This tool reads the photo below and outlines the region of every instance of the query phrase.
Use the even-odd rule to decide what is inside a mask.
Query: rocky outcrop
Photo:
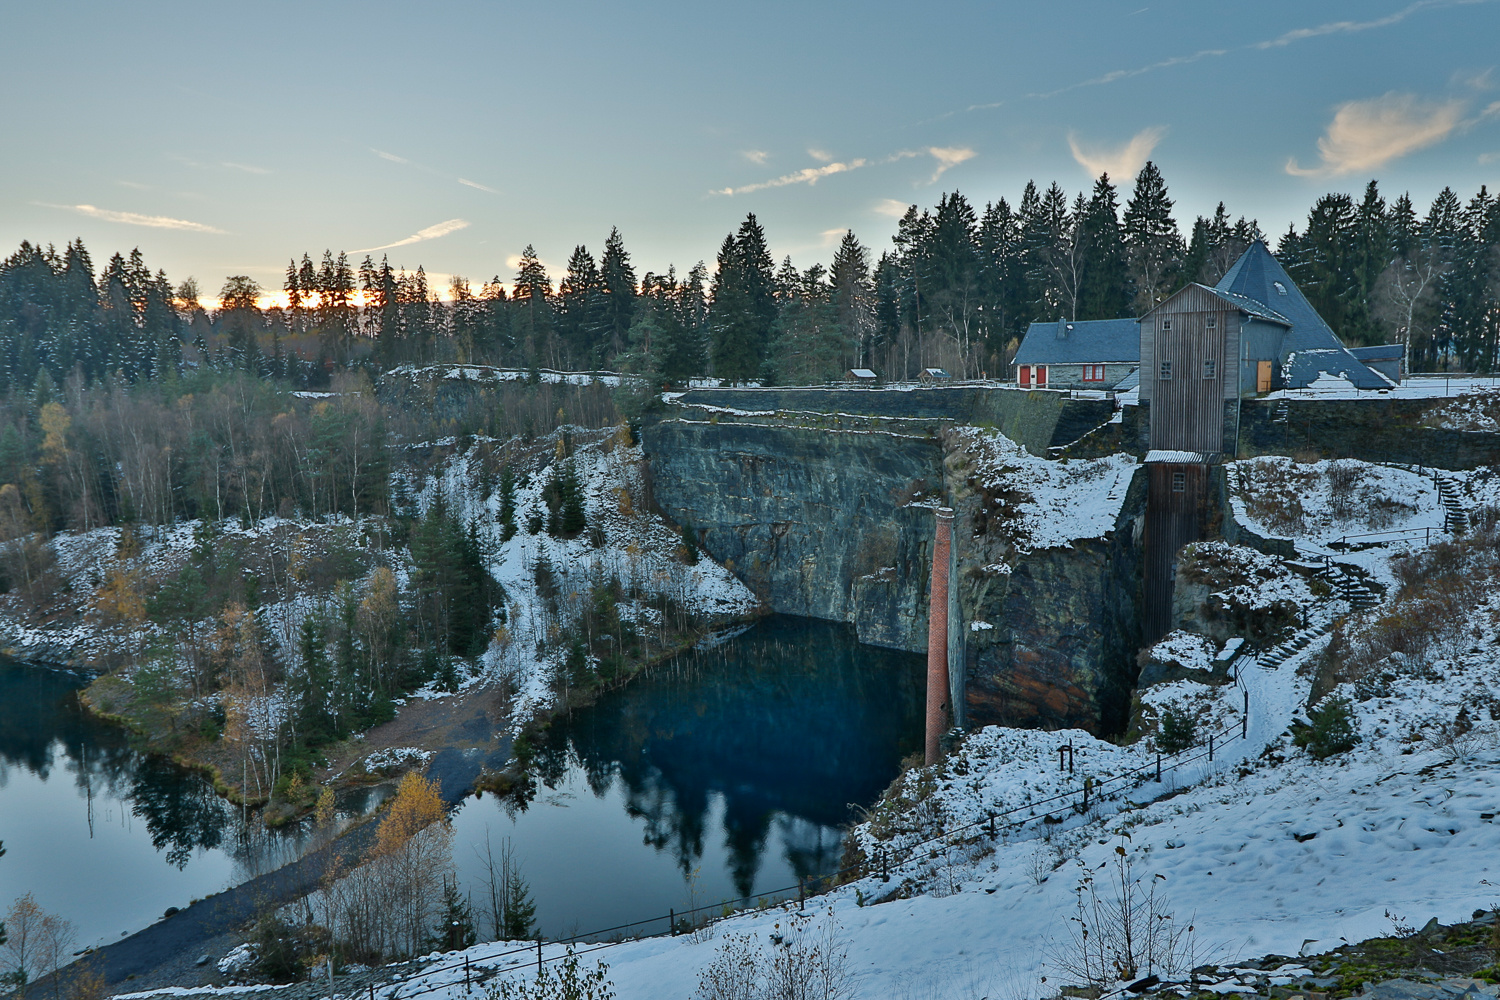
[[[1126,463],[1096,536],[1041,544],[1011,530],[1024,502],[1025,470],[1017,473],[1015,495],[975,476],[968,443],[978,431],[899,432],[861,421],[817,424],[762,408],[747,394],[738,399],[737,413],[712,414],[703,402],[641,427],[642,445],[651,463],[653,500],[666,515],[691,529],[703,549],[747,584],[774,611],[853,623],[861,642],[924,652],[934,507],[944,500],[956,509],[954,528],[956,601],[951,660],[963,677],[962,721],[969,727],[996,723],[1033,727],[1076,726],[1103,733],[1122,731],[1127,718],[1140,633],[1140,545],[1146,481]],[[1018,461],[1054,466],[1020,452]],[[1058,469],[1087,471],[1078,463]]]
[[[842,431],[761,423],[667,419],[643,426],[642,445],[651,463],[653,499],[664,514],[693,531],[702,549],[737,575],[773,611],[853,623],[861,642],[913,651],[926,650],[928,565],[931,551],[931,508],[942,487],[942,449],[936,437],[869,431]]]
[[[955,515],[954,539],[958,550],[960,603],[967,627],[965,652],[966,724],[971,728],[989,724],[1049,728],[1073,726],[1100,733],[1118,732],[1125,726],[1136,669],[1134,658],[1140,643],[1140,538],[1145,506],[1145,477],[1137,471],[1122,499],[1114,528],[1102,537],[1075,539],[1070,544],[1026,551],[989,512],[996,507],[995,487],[976,476],[959,440],[950,437],[947,486]]]

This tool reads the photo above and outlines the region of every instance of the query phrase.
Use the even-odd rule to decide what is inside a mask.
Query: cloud
[[[247,165],[229,161],[225,161],[220,164],[223,167],[242,171],[250,174],[261,175],[269,174],[271,171],[266,168],[251,165]]]
[[[411,161],[407,159],[388,152],[377,149],[371,148],[371,152],[375,153],[379,157],[388,161],[400,164],[407,164]]]
[[[1285,172],[1297,176],[1332,176],[1373,170],[1394,159],[1445,140],[1460,126],[1463,105],[1460,101],[1424,102],[1411,95],[1391,92],[1381,97],[1347,102],[1337,107],[1333,120],[1318,142],[1321,164],[1315,167],[1302,168],[1293,157],[1286,163]]]
[[[477,182],[460,177],[457,180],[459,184],[492,194],[499,194],[497,190]]]
[[[834,246],[842,241],[844,237],[850,230],[843,227],[825,230],[820,233],[820,240],[821,246],[825,248]]]
[[[1068,134],[1068,142],[1073,158],[1094,177],[1107,173],[1115,179],[1134,177],[1144,165],[1155,148],[1168,131],[1165,126],[1153,126],[1140,131],[1124,144],[1113,148],[1094,147],[1084,148],[1073,131]]]
[[[758,165],[765,164],[769,156],[768,152],[761,150],[744,150],[739,154],[749,161]]]
[[[389,244],[353,251],[359,253],[364,253],[390,249],[415,243],[435,239],[470,226],[468,222],[462,219],[452,219],[424,228],[415,234]]]
[[[1421,0],[1389,15],[1369,21],[1343,21],[1329,22],[1319,26],[1291,30],[1273,39],[1255,43],[1254,48],[1261,50],[1280,47],[1311,38],[1336,34],[1351,34],[1393,25],[1403,21],[1413,14],[1425,9],[1440,8],[1487,2],[1487,0]]]
[[[831,162],[834,158],[833,154],[818,148],[809,148],[807,151],[808,155],[818,162],[825,163]]]
[[[1478,163],[1485,165],[1500,162],[1500,152],[1489,152],[1481,154],[1478,158]]]
[[[810,167],[772,179],[738,187],[726,187],[710,193],[731,196],[804,183],[812,186],[825,177],[858,169],[866,165],[870,161],[860,158],[847,162],[832,162],[820,167]]]
[[[88,217],[110,222],[147,227],[216,234],[222,234],[226,231],[205,224],[162,216],[151,216],[137,213],[108,210],[85,204],[71,205],[57,205],[38,203],[48,207],[69,210]]]
[[[1165,69],[1194,63],[1203,59],[1222,57],[1234,51],[1263,50],[1285,47],[1304,40],[1328,35],[1356,33],[1394,25],[1423,10],[1491,3],[1493,0],[1421,0],[1387,16],[1367,21],[1338,21],[1312,27],[1293,29],[1273,38],[1233,48],[1204,49],[1193,53],[1169,58],[1134,68],[1114,70],[1099,76],[1072,83],[1051,91],[1025,94],[1024,99],[1048,99],[1080,88],[1104,85]],[[961,110],[967,112],[997,109],[1015,101],[999,101],[971,104]],[[950,111],[938,116],[938,120],[960,112]]]
[[[935,183],[944,173],[977,155],[973,149],[962,147],[930,147],[925,151],[937,160],[938,166],[927,183]]]
[[[873,210],[879,214],[898,219],[904,216],[909,207],[909,203],[895,199],[887,198],[876,203]]]

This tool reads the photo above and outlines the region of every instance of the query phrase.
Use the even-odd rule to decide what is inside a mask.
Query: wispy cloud
[[[832,162],[819,167],[810,167],[768,180],[737,187],[724,187],[711,193],[733,196],[769,189],[801,184],[815,185],[818,181],[826,177],[855,170],[865,166],[869,161],[862,157],[848,162]]]
[[[142,191],[150,189],[148,185],[137,182],[125,180],[116,180],[117,184],[134,190],[138,190]]]
[[[407,159],[388,152],[371,147],[371,151],[381,158],[388,161],[400,164],[407,164],[411,161]]]
[[[1426,9],[1441,8],[1487,2],[1487,0],[1420,0],[1400,10],[1380,18],[1366,21],[1336,21],[1313,27],[1294,29],[1272,39],[1255,43],[1254,48],[1261,50],[1282,47],[1303,40],[1332,34],[1351,34],[1389,26],[1402,22],[1413,14]]]
[[[898,219],[904,216],[909,207],[909,203],[895,199],[885,198],[876,203],[873,210],[878,214]]]
[[[1481,165],[1485,165],[1500,162],[1500,151],[1483,153],[1478,156],[1478,161]]]
[[[921,150],[903,150],[878,158],[857,158],[847,161],[826,162],[816,167],[808,167],[767,180],[736,187],[731,186],[713,190],[711,194],[731,196],[800,184],[814,185],[820,180],[833,175],[851,172],[867,166],[878,166],[927,155],[937,160],[937,168],[926,183],[935,183],[946,171],[976,156],[975,150],[964,147],[928,147]]]
[[[927,153],[937,160],[937,166],[928,183],[935,183],[944,173],[977,155],[973,149],[965,147],[928,147]]]
[[[269,169],[257,166],[228,161],[225,161],[220,164],[223,167],[237,170],[256,175],[265,175],[271,172]]]
[[[457,178],[459,184],[485,192],[493,194],[500,194],[497,190],[486,185],[461,177]]]
[[[1094,146],[1086,148],[1072,131],[1068,136],[1068,142],[1073,158],[1094,177],[1107,173],[1115,179],[1133,177],[1138,173],[1168,130],[1165,126],[1153,126],[1140,131],[1124,144],[1111,148]]]
[[[163,216],[154,216],[137,213],[102,209],[88,204],[64,205],[37,203],[42,206],[72,211],[85,216],[109,222],[146,227],[215,234],[224,234],[224,230],[200,223]]]
[[[749,161],[758,165],[764,165],[767,161],[769,157],[769,152],[762,150],[746,150],[741,152],[740,155]]]
[[[359,250],[354,252],[364,253],[390,249],[415,243],[439,238],[469,226],[468,221],[461,219],[451,219],[425,228],[412,235],[389,244]]]
[[[1463,109],[1461,101],[1423,102],[1413,95],[1393,93],[1376,98],[1346,102],[1337,108],[1332,122],[1317,143],[1321,162],[1315,167],[1302,168],[1293,157],[1287,161],[1285,172],[1297,176],[1332,176],[1372,170],[1392,160],[1445,140],[1460,126]]]
[[[820,235],[821,246],[825,248],[834,246],[842,241],[844,237],[850,230],[847,228],[835,228],[822,231]]]
[[[818,162],[826,163],[834,161],[834,155],[824,150],[816,148],[809,148],[807,151],[808,155]]]
[[[1017,99],[971,104],[961,110],[967,112],[995,109],[1023,100],[1048,99],[1082,88],[1105,85],[1166,69],[1195,63],[1204,59],[1222,57],[1236,51],[1276,49],[1321,36],[1356,33],[1395,25],[1424,10],[1492,3],[1494,0],[1420,0],[1386,16],[1366,21],[1338,21],[1310,27],[1292,29],[1272,38],[1232,48],[1210,48],[1149,63],[1133,68],[1121,68],[1049,91],[1028,93]],[[939,120],[960,112],[950,111],[938,116]]]

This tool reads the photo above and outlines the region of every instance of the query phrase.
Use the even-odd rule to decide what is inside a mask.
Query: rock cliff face
[[[1138,469],[1121,501],[1113,529],[1102,537],[1077,539],[1066,546],[1019,551],[1008,532],[984,511],[995,503],[993,487],[976,477],[961,442],[950,436],[946,463],[948,495],[955,510],[954,537],[960,566],[959,599],[966,627],[965,677],[967,727],[990,724],[1050,728],[1075,726],[1099,733],[1119,733],[1127,722],[1141,627],[1141,536],[1145,510],[1146,476]]]
[[[739,414],[721,420],[667,419],[644,426],[641,437],[651,463],[654,500],[667,515],[692,529],[704,550],[746,582],[774,611],[853,623],[862,642],[920,652],[926,649],[927,604],[933,524],[931,508],[942,498],[956,508],[957,630],[963,637],[952,667],[964,675],[963,715],[966,725],[1077,726],[1100,732],[1119,731],[1127,718],[1139,638],[1140,523],[1144,512],[1145,477],[1133,478],[1111,532],[1058,547],[1019,551],[969,470],[972,459],[957,436],[783,425],[774,416]]]
[[[926,599],[932,538],[931,509],[943,485],[942,446],[936,437],[861,430],[845,431],[763,423],[666,419],[642,427],[642,444],[651,464],[653,498],[664,514],[693,530],[702,548],[743,580],[773,611],[852,623],[863,643],[914,651],[926,651]]]

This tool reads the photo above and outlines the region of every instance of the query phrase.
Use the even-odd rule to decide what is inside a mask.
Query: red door
[[[1018,367],[1018,381],[1020,387],[1029,387],[1031,384],[1031,366],[1026,365],[1022,365]]]
[[[1039,387],[1045,387],[1047,384],[1047,365],[1036,366],[1036,385]]]

